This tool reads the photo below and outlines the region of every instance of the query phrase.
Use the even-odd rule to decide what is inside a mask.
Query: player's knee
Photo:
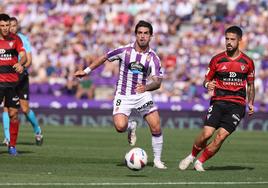
[[[25,115],[29,113],[29,109],[27,108],[21,108],[22,111]]]
[[[211,132],[203,132],[202,136],[204,140],[207,140],[211,138],[212,134]]]
[[[127,128],[127,125],[122,123],[114,123],[114,124],[116,131],[122,133],[120,132],[125,132]]]
[[[12,110],[10,111],[9,112],[9,116],[11,121],[19,119],[18,118],[18,111]]]

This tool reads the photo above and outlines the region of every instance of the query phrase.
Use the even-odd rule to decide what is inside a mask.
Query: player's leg
[[[5,107],[3,109],[2,117],[3,125],[4,135],[4,139],[3,143],[8,146],[10,141],[10,135],[9,131],[10,125],[10,119],[8,113],[8,109],[9,108]]]
[[[133,106],[133,104],[135,100],[130,97],[120,95],[116,95],[114,99],[113,106],[113,120],[115,128],[117,131],[118,132],[124,132],[128,131],[128,141],[131,146],[135,145],[136,139],[136,133],[135,135],[136,128],[136,124],[131,121],[129,121],[129,118],[128,118],[131,113]]]
[[[165,169],[167,168],[161,160],[161,157],[163,145],[163,137],[161,128],[160,123],[160,119],[158,111],[152,111],[152,112],[144,116],[144,118],[148,124],[149,125],[152,136],[152,145],[154,156],[154,167],[161,169]]]
[[[8,147],[10,139],[10,135],[9,131],[10,121],[8,113],[8,108],[4,107],[4,108],[2,116],[3,125],[4,133],[5,138],[4,139],[3,143],[7,145]],[[5,103],[4,101],[5,89],[1,89],[0,92],[0,105],[3,101],[4,105]]]
[[[128,120],[128,129],[127,127],[128,135],[128,142],[130,146],[135,146],[137,140],[136,131],[138,124],[138,122],[134,119],[133,114],[134,113],[131,113]]]
[[[234,103],[229,103],[227,102],[222,105],[222,111],[223,111],[220,123],[220,127],[218,131],[216,136],[210,144],[208,144],[201,155],[195,163],[195,169],[198,171],[204,171],[203,164],[206,161],[217,153],[225,140],[228,136],[234,132],[236,128],[239,124],[242,118],[244,117],[245,113],[245,107]]]
[[[16,149],[17,137],[18,137],[19,125],[18,110],[20,105],[19,104],[19,98],[17,94],[16,93],[15,88],[10,87],[12,88],[7,88],[5,94],[5,106],[8,107],[8,112],[10,120],[10,141],[8,149],[9,154],[13,156],[15,156],[18,154]]]
[[[197,137],[194,142],[192,149],[192,151],[187,157],[180,161],[179,165],[179,169],[182,170],[184,170],[188,168],[191,163],[193,163],[194,159],[196,158],[200,151],[202,151],[206,146],[207,142],[211,137],[213,134],[216,128],[208,126],[204,126],[201,132]]]
[[[36,144],[38,145],[42,145],[43,141],[43,137],[42,132],[36,117],[34,111],[29,108],[29,104],[28,100],[22,99],[20,99],[20,103],[21,109],[27,119],[30,123],[33,128],[33,129],[35,136]]]
[[[35,140],[37,145],[42,145],[43,141],[43,137],[42,132],[36,117],[34,112],[29,108],[29,77],[26,75],[25,75],[20,78],[19,84],[16,89],[17,92],[20,99],[20,105],[21,109],[24,114],[26,118],[30,123],[33,128],[33,129],[35,136]]]
[[[219,104],[215,103],[209,107],[207,115],[207,119],[205,121],[204,126],[201,132],[197,137],[194,142],[191,153],[186,157],[182,160],[180,161],[179,165],[179,169],[182,170],[186,170],[189,166],[194,160],[197,156],[206,146],[207,142],[211,137],[215,131],[218,127],[217,127],[219,124],[222,112],[221,111],[221,107]]]
[[[219,128],[219,129],[215,137],[210,144],[208,144],[200,156],[197,161],[196,161],[194,166],[197,171],[205,171],[202,165],[203,163],[216,154],[222,145],[225,140],[230,134],[230,133],[223,128]]]

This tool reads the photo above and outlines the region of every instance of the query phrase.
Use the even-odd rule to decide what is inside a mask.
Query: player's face
[[[9,21],[2,21],[4,20],[0,21],[0,34],[4,37],[8,35],[9,33],[9,29],[10,25]]]
[[[227,33],[225,34],[225,38],[226,48],[227,52],[234,52],[238,49],[239,45],[239,43],[241,40],[241,39],[237,34],[233,33]]]
[[[149,31],[149,28],[145,27],[140,27],[137,29],[136,40],[137,44],[142,48],[144,48],[148,47],[150,41],[151,35]]]
[[[15,21],[10,21],[10,32],[16,34],[18,29],[18,23]]]

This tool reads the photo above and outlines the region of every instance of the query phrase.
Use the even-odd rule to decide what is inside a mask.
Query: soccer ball
[[[126,152],[125,158],[125,162],[128,168],[132,170],[140,170],[146,166],[147,162],[147,156],[146,152],[143,149],[136,147],[132,149],[127,153]]]

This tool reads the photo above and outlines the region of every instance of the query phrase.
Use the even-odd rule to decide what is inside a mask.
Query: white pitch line
[[[0,183],[0,186],[126,186],[126,185],[130,186],[149,185],[251,185],[264,184],[268,184],[268,182],[262,182],[258,181],[260,182],[152,182],[130,183],[132,182],[126,183],[114,183],[110,182],[104,183]]]

